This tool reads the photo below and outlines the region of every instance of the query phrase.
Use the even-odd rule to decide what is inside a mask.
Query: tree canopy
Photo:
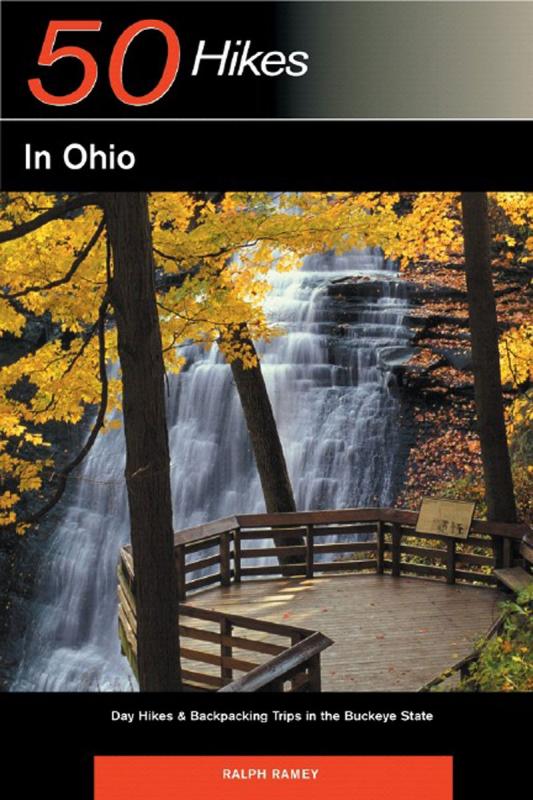
[[[18,192],[0,195],[0,336],[18,342],[36,319],[46,326],[46,335],[5,357],[0,372],[0,526],[14,526],[20,534],[34,521],[85,453],[99,431],[117,424],[110,416],[121,404],[121,373],[107,374],[106,364],[117,361],[117,339],[108,289],[113,268],[102,205],[97,193],[69,195]],[[264,301],[269,288],[268,271],[296,269],[306,255],[327,250],[345,251],[370,245],[382,247],[386,257],[400,260],[403,266],[425,260],[446,264],[461,264],[463,249],[459,195],[455,193],[251,193],[153,193],[150,197],[154,266],[162,342],[167,372],[177,372],[183,367],[182,345],[193,340],[208,348],[217,341],[227,360],[241,360],[244,366],[255,366],[255,356],[248,346],[248,338],[265,339],[277,334],[265,316]],[[533,195],[526,193],[491,193],[490,212],[494,235],[494,265],[504,268],[527,269],[533,247]],[[525,323],[507,331],[501,342],[503,381],[528,389],[531,378],[532,325]],[[79,423],[90,407],[98,410],[83,451],[58,471],[47,430],[49,422]],[[510,414],[512,427],[531,419],[531,396],[523,393]],[[246,337],[235,336],[246,323]],[[19,501],[30,500],[22,513]]]

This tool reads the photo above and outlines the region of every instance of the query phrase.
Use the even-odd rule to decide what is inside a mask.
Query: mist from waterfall
[[[402,323],[408,303],[393,264],[385,262],[378,250],[338,256],[331,254],[308,257],[300,271],[269,274],[273,288],[266,303],[269,317],[284,333],[258,348],[299,509],[334,508],[391,504],[394,496],[400,446],[400,403],[396,395],[392,368],[408,345],[408,332]],[[119,547],[128,540],[128,514],[124,479],[124,447],[122,430],[111,430],[97,441],[78,476],[75,490],[40,568],[33,623],[28,632],[25,655],[13,685],[13,691],[63,691],[132,690],[135,686],[127,660],[121,656],[117,630],[116,572]],[[180,376],[169,378],[168,412],[175,530],[231,514],[264,510],[264,502],[240,405],[230,373],[215,346],[208,353],[192,345],[184,350],[189,362]],[[366,278],[380,290],[349,301],[335,297],[334,282],[356,275]]]

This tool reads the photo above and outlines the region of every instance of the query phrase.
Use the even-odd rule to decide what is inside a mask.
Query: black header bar
[[[318,190],[533,190],[533,174],[527,156],[533,136],[533,123],[477,122],[330,122],[291,121],[253,122],[49,122],[4,123],[1,159],[2,189],[66,191],[114,189],[135,190]],[[134,166],[119,167],[118,155],[124,151],[134,154]],[[69,154],[71,169],[64,164],[67,147]],[[85,166],[78,167],[86,153]],[[49,152],[49,159],[37,155]],[[492,148],[487,156],[486,143]]]

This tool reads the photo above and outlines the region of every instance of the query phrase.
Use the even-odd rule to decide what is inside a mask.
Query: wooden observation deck
[[[174,536],[180,603],[179,629],[182,675],[186,689],[201,691],[417,691],[432,683],[444,670],[462,669],[472,659],[476,639],[498,628],[501,577],[522,563],[519,544],[529,533],[527,526],[473,521],[468,540],[415,533],[417,512],[375,508],[274,514],[239,515],[181,531]],[[135,579],[130,547],[121,550],[119,570],[119,631],[123,650],[135,670],[136,652]],[[284,537],[301,536],[302,545],[279,546]],[[296,562],[281,567],[276,558],[289,556]]]

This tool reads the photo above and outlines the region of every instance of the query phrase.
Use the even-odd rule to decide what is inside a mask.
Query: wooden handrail
[[[247,674],[266,666],[234,656],[234,650],[245,650],[253,658],[260,654],[270,656],[269,663],[279,664],[275,678],[283,684],[290,680],[292,688],[320,687],[320,666],[315,631],[265,620],[258,620],[238,615],[180,604],[179,609],[180,654],[182,659],[220,667],[220,678],[203,671],[184,669],[185,679],[197,685],[215,685],[218,689],[233,682],[233,670],[243,671]],[[263,639],[247,638],[242,634],[236,635],[235,628],[264,633],[290,640],[285,645]],[[216,623],[219,631],[183,625],[187,618]],[[183,644],[182,638],[214,644],[217,648],[215,652],[196,649],[192,646]],[[303,661],[297,659],[300,649],[292,656],[296,644],[304,644],[311,642],[310,649],[303,648],[302,652],[307,654]],[[322,648],[327,646],[325,637],[321,637]]]
[[[389,574],[395,579],[403,575],[428,577],[452,584],[458,581],[496,586],[497,582],[493,570],[513,566],[519,558],[518,542],[522,540],[521,555],[525,559],[533,553],[531,530],[527,525],[473,521],[471,539],[458,540],[433,534],[416,534],[417,512],[401,509],[379,508],[360,508],[273,514],[247,514],[230,516],[178,532],[174,536],[180,610],[179,630],[184,639],[191,639],[192,647],[181,647],[181,656],[193,664],[182,672],[189,686],[227,691],[283,691],[289,681],[292,691],[320,690],[320,652],[333,643],[317,631],[191,606],[182,602],[194,591],[216,585],[227,587],[247,578],[286,578],[288,574],[310,579],[340,572]],[[136,640],[135,577],[131,547],[122,547],[119,571],[119,628],[124,651],[134,666],[136,658]],[[289,552],[297,562],[283,568],[271,562],[259,565],[252,563],[256,557],[278,557]],[[282,542],[293,536],[296,530],[304,543],[284,548]],[[254,654],[252,661],[235,656],[239,650]],[[215,626],[195,625],[186,618],[202,620]],[[233,670],[247,672],[244,676],[233,682]],[[247,637],[246,630],[268,635]],[[205,649],[205,643],[215,646],[215,651]],[[272,657],[265,663],[259,663],[264,655]],[[361,542],[361,534],[372,537]],[[204,663],[210,665],[207,671],[201,669]],[[277,637],[290,640],[282,644]],[[213,667],[218,667],[218,674],[213,674]],[[242,629],[236,636],[234,628]]]
[[[404,509],[371,507],[365,508],[306,511],[272,514],[244,514],[222,518],[175,532],[174,537],[174,545],[184,545],[202,541],[239,528],[267,527],[271,528],[325,524],[374,523],[378,522],[411,526],[417,525],[418,512]],[[533,535],[531,529],[527,524],[492,522],[474,519],[470,530],[475,533],[517,540]],[[126,545],[124,549],[129,552],[131,545]]]
[[[179,615],[204,620],[218,622],[223,618],[229,621],[236,627],[290,637],[294,636],[307,637],[313,635],[315,631],[299,627],[289,625],[251,618],[239,615],[207,609],[200,607],[195,607],[185,604],[179,604]]]
[[[239,525],[236,516],[232,516],[215,520],[211,522],[188,528],[175,533],[174,538],[175,545],[180,544],[188,544],[217,536],[219,534],[228,532],[240,526]]]
[[[194,592],[215,585],[229,586],[245,579],[305,575],[309,578],[334,572],[363,572],[374,569],[379,575],[389,572],[396,577],[405,574],[415,574],[454,583],[458,580],[496,585],[496,579],[488,567],[500,569],[512,567],[519,555],[517,544],[522,541],[522,558],[531,554],[531,530],[527,525],[499,523],[475,520],[472,525],[472,536],[465,540],[457,540],[432,534],[417,534],[415,528],[418,516],[414,511],[376,507],[272,514],[245,514],[231,516],[189,528],[174,535],[179,601],[183,602]],[[282,568],[271,562],[261,566],[252,562],[256,558],[279,558],[288,554],[294,556],[294,563]],[[134,578],[130,547],[123,549],[124,568],[133,589]],[[296,530],[301,534],[302,544],[286,547],[282,545],[283,536],[291,538]],[[486,548],[486,553],[472,552],[472,547]],[[413,537],[421,541],[405,541],[405,537]],[[362,538],[358,534],[371,534],[370,538]],[[333,555],[342,553],[344,557],[340,560]],[[275,532],[275,543],[270,542]],[[479,536],[490,536],[486,541]]]
[[[218,692],[256,692],[278,681],[286,679],[294,670],[302,666],[318,655],[325,649],[333,644],[332,640],[317,631],[304,640],[294,645],[282,653],[252,670],[239,679],[221,688]]]
[[[308,525],[362,523],[366,522],[375,523],[381,522],[402,525],[415,526],[418,518],[418,512],[404,509],[376,508],[364,508],[291,512],[272,514],[243,514],[219,519],[212,522],[192,527],[175,533],[175,545],[188,544],[215,537],[219,534],[242,528],[266,527],[270,528],[287,527],[304,527]],[[532,532],[527,524],[491,522],[483,520],[473,520],[471,532],[519,540]]]
[[[377,508],[363,508],[296,512],[280,514],[259,514],[237,515],[236,519],[239,527],[253,527],[264,525],[271,527],[278,527],[314,524],[326,524],[358,522],[381,522],[412,526],[416,525],[418,517],[418,512],[404,509]],[[531,530],[527,524],[491,522],[483,520],[473,520],[471,531],[476,533],[492,535],[519,540]]]

